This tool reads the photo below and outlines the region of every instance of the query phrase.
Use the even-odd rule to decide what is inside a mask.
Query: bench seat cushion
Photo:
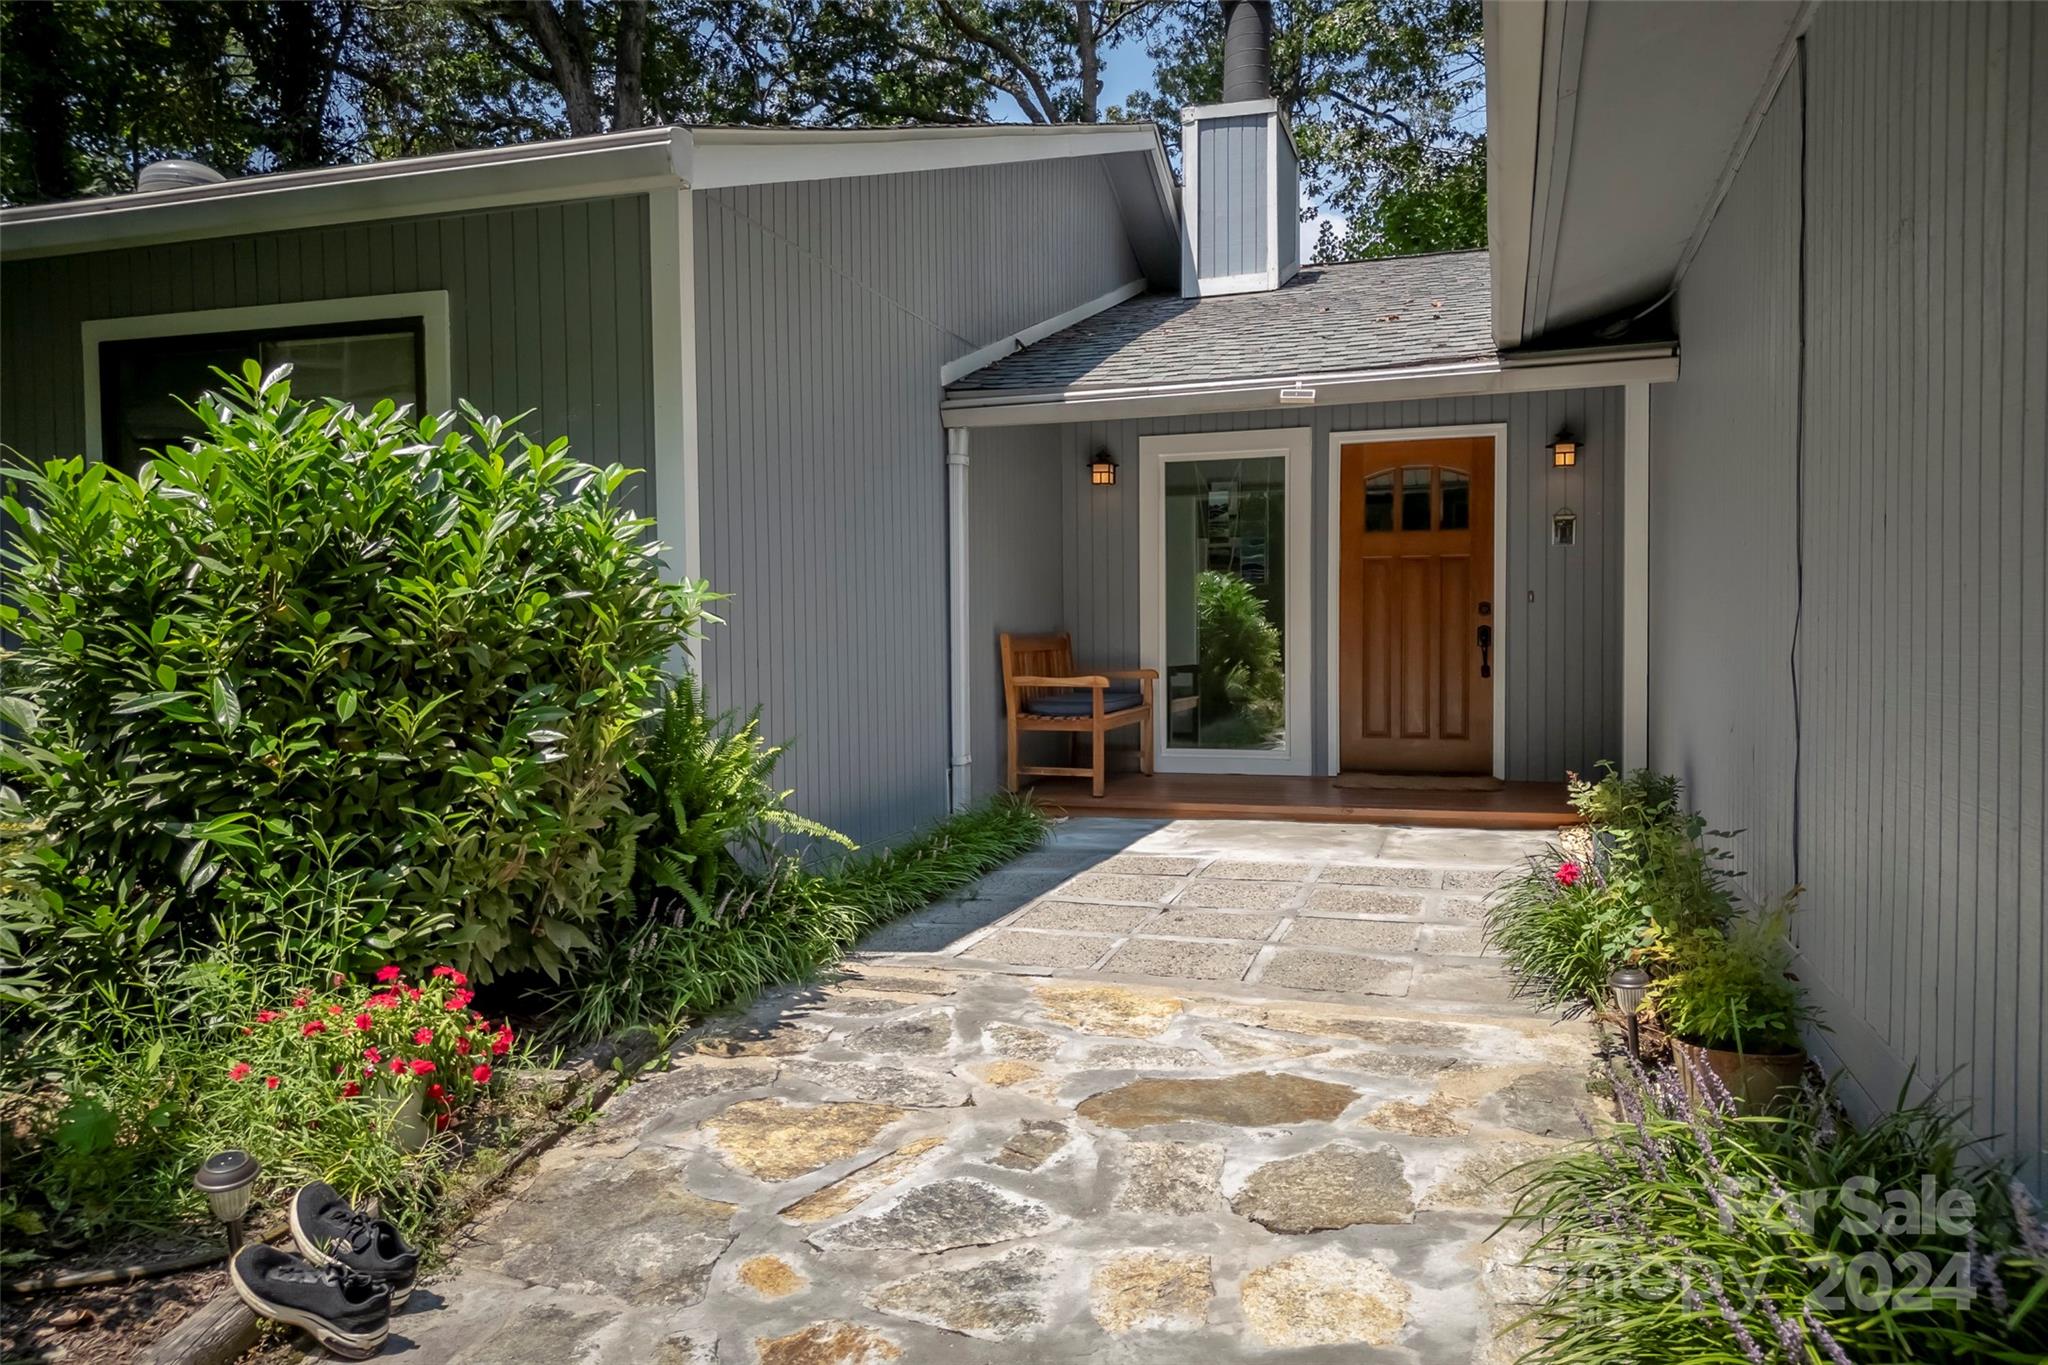
[[[1026,699],[1023,708],[1029,714],[1053,717],[1087,717],[1093,715],[1093,695],[1090,690],[1083,689],[1049,693]],[[1136,687],[1113,686],[1104,692],[1103,707],[1105,713],[1121,712],[1141,706],[1143,701],[1142,692]]]

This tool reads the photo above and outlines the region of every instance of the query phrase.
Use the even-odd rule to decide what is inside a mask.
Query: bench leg
[[[1099,728],[1093,731],[1091,766],[1092,796],[1100,799],[1105,793],[1106,732]]]
[[[1007,790],[1014,794],[1019,790],[1019,737],[1017,725],[1013,721],[1007,725]]]
[[[1149,710],[1140,725],[1140,745],[1139,766],[1141,774],[1149,776],[1154,774],[1154,743],[1153,720]]]

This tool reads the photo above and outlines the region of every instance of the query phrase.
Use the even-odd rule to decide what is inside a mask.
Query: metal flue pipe
[[[1221,100],[1226,103],[1272,98],[1271,36],[1272,32],[1272,5],[1261,0],[1227,0],[1224,4],[1224,54]]]

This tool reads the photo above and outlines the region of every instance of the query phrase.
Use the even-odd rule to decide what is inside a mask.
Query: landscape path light
[[[230,1256],[240,1251],[243,1244],[243,1221],[252,1200],[254,1183],[261,1169],[260,1164],[246,1152],[229,1148],[210,1157],[195,1171],[193,1186],[205,1196],[213,1214],[226,1228]]]
[[[1625,1015],[1631,1056],[1640,1061],[1638,1012],[1650,983],[1649,975],[1639,966],[1625,965],[1609,975],[1608,984],[1616,1005]]]

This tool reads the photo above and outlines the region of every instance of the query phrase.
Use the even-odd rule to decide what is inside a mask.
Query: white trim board
[[[382,318],[419,318],[423,329],[424,408],[427,413],[447,412],[453,405],[450,353],[449,295],[444,289],[90,320],[81,323],[84,454],[95,462],[103,457],[99,347],[102,342],[241,331],[255,331],[362,322]]]
[[[1305,426],[1254,431],[1146,436],[1140,438],[1139,476],[1141,665],[1162,673],[1155,695],[1159,709],[1165,706],[1164,465],[1169,462],[1224,457],[1283,457],[1287,560],[1284,653],[1286,747],[1276,751],[1175,749],[1168,746],[1169,723],[1162,709],[1155,712],[1154,763],[1159,772],[1306,775],[1314,770],[1312,687],[1313,659],[1312,431]]]
[[[1141,277],[1047,319],[1025,328],[1013,336],[1004,338],[944,364],[940,370],[940,384],[947,385],[1051,335],[1144,292],[1148,286],[1146,280]]]
[[[1332,776],[1341,772],[1339,638],[1342,450],[1345,445],[1383,442],[1488,437],[1492,441],[1493,519],[1493,614],[1492,776],[1505,780],[1508,674],[1505,662],[1513,642],[1509,619],[1514,607],[1507,594],[1507,530],[1510,516],[1507,471],[1508,423],[1492,423],[1332,432],[1328,438],[1325,589],[1326,671],[1326,772]]]
[[[693,582],[703,579],[701,486],[696,351],[694,212],[688,189],[655,190],[649,194],[650,366],[655,377],[651,397],[655,536],[667,549],[665,565],[671,576]],[[693,672],[704,682],[708,637],[701,636],[691,647]]]

